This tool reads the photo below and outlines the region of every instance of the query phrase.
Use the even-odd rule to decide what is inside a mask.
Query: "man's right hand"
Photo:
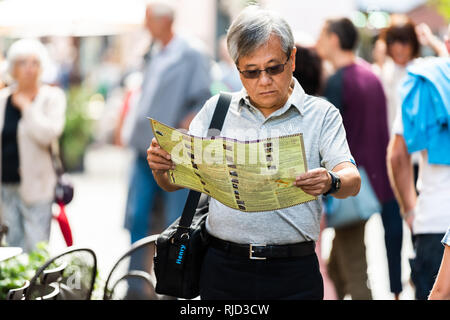
[[[159,186],[165,191],[170,192],[182,189],[182,187],[176,185],[171,183],[166,171],[175,169],[175,165],[171,158],[170,154],[163,150],[157,142],[156,138],[153,138],[149,148],[147,150],[147,159],[149,166],[151,169],[154,177]]]
[[[162,175],[170,169],[175,169],[175,165],[171,159],[171,155],[161,148],[156,139],[157,138],[153,138],[151,143],[147,151],[147,160],[150,167],[154,174],[158,175]]]

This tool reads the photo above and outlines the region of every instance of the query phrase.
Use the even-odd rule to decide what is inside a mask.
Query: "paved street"
[[[72,229],[74,241],[74,245],[92,248],[97,254],[99,272],[100,278],[104,281],[117,258],[129,248],[129,233],[123,226],[130,160],[132,156],[129,151],[112,146],[91,147],[85,158],[85,172],[71,175],[75,188],[75,198],[67,208],[67,213]],[[368,222],[366,226],[366,240],[369,281],[374,299],[393,299],[393,295],[389,291],[388,273],[384,243],[384,232],[380,216],[376,213]],[[402,254],[402,277],[404,289],[400,299],[408,300],[414,298],[414,294],[409,282],[409,270],[408,259],[412,253],[409,231],[404,227],[404,242]],[[66,247],[58,225],[54,220],[50,241],[50,251],[55,254]],[[322,236],[322,255],[325,260],[328,256],[334,233],[333,229],[324,229]],[[325,291],[325,298],[330,297],[327,285]]]
[[[128,182],[127,178],[131,154],[125,150],[111,146],[104,146],[99,149],[93,148],[87,153],[85,160],[85,172],[77,174],[71,174],[71,178],[74,184],[75,191],[74,200],[65,208],[72,230],[74,245],[93,249],[96,253],[100,278],[104,281],[116,260],[129,248],[130,240],[128,231],[123,228],[124,214]],[[58,225],[54,219],[52,226],[50,241],[50,249],[53,253],[65,248],[65,243]]]

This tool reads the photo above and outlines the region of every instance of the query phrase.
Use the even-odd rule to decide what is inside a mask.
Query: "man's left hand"
[[[294,185],[302,189],[304,192],[314,196],[318,196],[326,192],[330,189],[332,180],[330,175],[325,168],[317,168],[309,171],[298,176],[294,182]]]

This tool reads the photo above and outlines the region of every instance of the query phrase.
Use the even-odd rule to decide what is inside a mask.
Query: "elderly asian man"
[[[321,204],[321,195],[327,192],[340,199],[359,193],[360,177],[347,143],[341,117],[338,110],[327,101],[306,94],[293,75],[296,51],[291,30],[288,24],[278,15],[251,5],[241,12],[230,27],[227,36],[228,50],[236,65],[244,88],[232,94],[232,100],[221,131],[221,136],[233,139],[252,140],[302,133],[304,141],[309,171],[296,177],[294,184],[310,195],[319,196],[317,200],[279,210],[259,212],[242,212],[228,207],[213,198],[210,202],[206,228],[211,238],[210,244],[203,264],[200,283],[202,299],[323,299],[323,283],[314,249],[319,236],[319,227],[322,209]],[[170,155],[153,140],[148,150],[148,163],[158,184],[168,192],[180,188],[170,183],[166,171],[176,165],[170,159]],[[206,137],[211,119],[218,100],[218,95],[209,99],[191,123],[189,131],[192,135]],[[248,254],[251,248],[258,248],[258,259]]]

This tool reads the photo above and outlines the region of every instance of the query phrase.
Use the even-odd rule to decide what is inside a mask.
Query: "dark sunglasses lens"
[[[252,79],[258,78],[261,72],[260,70],[247,70],[242,72],[245,78],[249,78]]]
[[[265,70],[269,75],[274,76],[272,75],[277,75],[283,72],[284,70],[284,64],[280,64],[278,65],[272,66],[265,69]],[[241,72],[244,76],[245,78],[254,79],[258,78],[260,75],[262,71],[263,70],[246,70]]]
[[[266,70],[269,75],[276,75],[282,73],[284,70],[284,64],[280,64],[275,66],[269,67]]]

